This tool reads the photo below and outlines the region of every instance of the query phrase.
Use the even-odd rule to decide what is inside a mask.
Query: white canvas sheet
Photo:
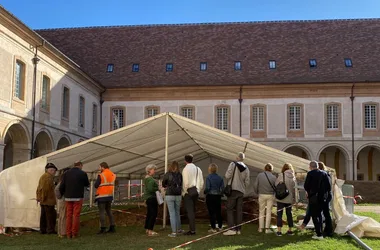
[[[338,234],[344,234],[348,231],[350,231],[358,237],[380,237],[380,223],[371,218],[366,217],[362,216],[358,216],[354,214],[350,214],[347,210],[345,204],[341,188],[344,182],[343,180],[337,180],[335,185],[333,186],[334,190],[333,209],[334,215],[337,221],[337,225],[335,231]]]

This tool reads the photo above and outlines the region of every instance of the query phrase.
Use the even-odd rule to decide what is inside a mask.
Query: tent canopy
[[[162,175],[165,171],[165,163],[166,133],[168,141],[168,161],[183,161],[184,155],[191,153],[194,157],[194,162],[212,157],[229,160],[235,160],[237,152],[245,152],[246,156],[245,163],[252,168],[261,169],[269,162],[273,164],[276,172],[280,172],[284,163],[291,163],[294,167],[296,172],[307,172],[309,161],[292,155],[234,135],[172,113],[164,113],[122,128],[54,152],[44,156],[48,162],[52,162],[60,169],[71,166],[76,161],[82,161],[84,165],[83,170],[90,173],[98,170],[99,163],[103,161],[107,162],[112,170],[120,177],[126,177],[132,179],[140,178],[145,175],[145,166],[151,163],[156,164],[158,168],[157,173]]]
[[[44,173],[44,168],[47,162],[52,162],[60,169],[71,166],[77,161],[83,161],[83,170],[87,172],[93,180],[96,175],[99,164],[104,161],[108,163],[113,172],[117,174],[118,178],[139,179],[145,176],[145,167],[149,164],[156,164],[158,168],[156,172],[160,175],[164,173],[168,163],[175,160],[182,163],[186,154],[193,154],[195,163],[208,162],[213,160],[225,163],[236,159],[237,152],[244,152],[246,156],[245,162],[249,168],[256,172],[262,171],[263,167],[269,162],[273,164],[276,172],[280,172],[284,163],[291,163],[294,167],[296,172],[307,172],[309,161],[292,155],[234,135],[172,113],[164,113],[130,125],[40,157],[17,165],[0,172],[0,224],[9,227],[39,227],[39,206],[36,206],[35,193],[40,176]]]
[[[97,171],[99,163],[105,161],[118,176],[137,180],[145,175],[145,165],[152,163],[158,165],[158,174],[163,174],[165,170],[165,164],[173,160],[182,161],[185,154],[194,154],[194,162],[199,162],[209,159],[223,160],[227,162],[235,159],[238,152],[245,152],[246,156],[245,162],[249,168],[256,172],[261,171],[266,163],[271,162],[274,166],[275,172],[280,172],[284,163],[291,163],[297,172],[307,172],[309,161],[214,128],[172,113],[164,113],[125,127],[74,145],[35,159],[17,165],[0,172],[0,226],[38,228],[39,224],[40,209],[35,200],[35,191],[40,177],[44,171],[44,167],[47,162],[52,162],[60,169],[71,166],[77,161],[81,161],[85,164],[83,170],[91,175]],[[342,191],[334,184],[334,213],[338,221],[342,221],[337,228],[343,233],[348,230],[352,230],[358,237],[365,236],[380,237],[380,223],[367,218],[358,218],[353,215],[349,215],[345,207]],[[332,182],[335,183],[335,175]]]

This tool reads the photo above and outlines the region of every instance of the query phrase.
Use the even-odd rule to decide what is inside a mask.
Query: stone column
[[[346,179],[349,180],[357,180],[357,160],[349,159],[348,161],[347,159],[346,168]],[[353,164],[353,160],[354,162],[354,170],[352,165]],[[353,175],[354,173],[354,177]]]
[[[13,165],[16,165],[29,160],[31,150],[30,145],[20,144],[15,144],[14,142],[13,147]]]

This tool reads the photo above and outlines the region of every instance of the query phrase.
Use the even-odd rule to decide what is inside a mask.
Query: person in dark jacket
[[[181,226],[180,209],[182,197],[181,195],[182,191],[182,176],[179,170],[179,165],[177,161],[173,161],[169,167],[169,171],[165,174],[163,178],[162,185],[165,189],[165,198],[167,205],[169,213],[171,226],[173,232],[167,236],[171,237],[176,237],[179,233],[183,233]]]
[[[221,202],[221,198],[223,193],[224,187],[224,182],[222,178],[217,173],[218,167],[215,163],[211,163],[208,168],[209,174],[206,179],[206,186],[204,192],[206,195],[206,202],[209,214],[210,219],[211,229],[207,232],[212,233],[217,232],[216,221],[218,222],[218,230],[222,229],[222,225]]]
[[[318,169],[318,163],[315,161],[311,161],[309,167],[310,170],[307,175],[304,186],[306,192],[309,200],[309,207],[316,233],[316,235],[312,239],[323,240],[322,229],[322,214],[321,216],[323,204],[327,201],[328,197],[328,193],[331,192],[331,185],[327,173]]]
[[[40,225],[40,234],[56,234],[55,228],[56,224],[56,216],[57,216],[55,208],[56,202],[54,179],[53,179],[57,170],[56,166],[52,163],[48,163],[45,167],[45,173],[40,177],[38,187],[36,192],[37,200],[40,204],[41,208]]]
[[[325,225],[323,235],[326,237],[331,237],[333,233],[332,220],[330,212],[330,202],[332,199],[332,194],[331,190],[332,188],[332,184],[331,177],[326,167],[323,162],[318,162],[318,166],[319,170],[324,171],[327,175],[330,185],[330,191],[326,190],[327,194],[327,199],[323,200],[322,207],[322,215],[323,213]]]
[[[322,214],[324,218],[325,224],[323,235],[326,237],[328,237],[332,236],[333,232],[331,215],[330,214],[330,209],[329,204],[332,198],[332,196],[331,192],[328,192],[327,198],[326,202],[323,202],[322,207]],[[306,211],[306,214],[302,224],[299,228],[300,230],[304,230],[308,224],[311,218],[311,214],[309,206],[309,204]],[[318,162],[318,166],[319,170],[324,171],[326,172],[329,178],[330,186],[331,184],[331,179],[330,175],[327,171],[326,167],[323,162]]]
[[[72,168],[66,172],[62,182],[59,189],[60,193],[65,196],[66,210],[66,234],[67,238],[74,238],[79,237],[80,218],[80,214],[83,202],[84,194],[84,189],[90,185],[88,177],[86,173],[82,171],[83,165],[81,162],[76,162]]]
[[[97,234],[102,234],[107,232],[110,233],[114,233],[116,232],[115,228],[115,224],[111,209],[111,205],[113,198],[116,175],[110,170],[108,165],[105,161],[99,164],[99,170],[100,172],[95,183],[95,187],[97,190],[95,201],[97,202],[99,211],[100,226],[101,226],[100,230]],[[106,231],[106,220],[105,215],[107,214],[109,220],[110,226],[108,231]]]

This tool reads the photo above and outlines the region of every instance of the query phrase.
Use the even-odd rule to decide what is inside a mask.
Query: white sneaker
[[[266,229],[265,232],[266,234],[273,233],[274,233],[273,230],[269,229]]]
[[[237,233],[237,232],[233,230],[229,230],[225,232],[224,231],[223,235],[228,236],[236,235]]]
[[[216,233],[218,231],[216,230],[211,228],[211,229],[208,230],[208,233]]]
[[[321,240],[325,239],[322,237],[324,236],[319,236],[316,235],[312,236],[312,239]]]
[[[238,235],[241,235],[241,231],[239,230],[240,231],[236,231],[237,236]]]

